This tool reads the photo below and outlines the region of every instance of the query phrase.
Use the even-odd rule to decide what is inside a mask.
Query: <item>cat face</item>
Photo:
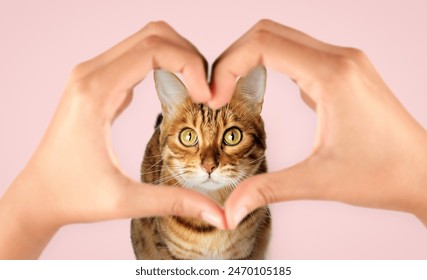
[[[264,155],[266,147],[265,135],[263,122],[260,115],[265,89],[266,72],[264,67],[257,67],[246,76],[238,81],[234,95],[229,104],[217,110],[212,110],[206,105],[192,103],[185,87],[175,75],[169,72],[158,70],[155,73],[156,88],[162,104],[163,118],[160,128],[160,146],[164,166],[170,175],[174,176],[180,185],[205,192],[214,191],[226,187],[233,188],[243,179],[265,169]]]

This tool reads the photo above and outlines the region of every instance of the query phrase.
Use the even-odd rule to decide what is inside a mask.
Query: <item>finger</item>
[[[245,75],[250,69],[260,64],[264,64],[282,72],[288,75],[307,91],[312,82],[312,76],[306,76],[312,67],[313,72],[325,77],[330,76],[330,67],[325,67],[325,65],[331,65],[330,57],[350,56],[356,51],[350,48],[345,48],[325,43],[310,36],[302,32],[280,24],[270,20],[261,20],[246,33],[229,47],[217,60],[214,64],[212,73],[211,88],[213,93],[213,97],[209,104],[212,107],[219,107],[227,103],[231,98],[235,83],[238,77]],[[324,63],[321,65],[315,66],[319,63]],[[302,77],[308,78],[302,81]]]
[[[79,67],[84,69],[87,74],[97,68],[109,63],[118,57],[119,57],[132,48],[138,45],[142,41],[151,36],[166,38],[175,44],[188,49],[198,52],[196,48],[187,40],[175,31],[170,25],[163,21],[158,21],[154,22],[151,22],[146,25],[140,30],[117,44],[106,51],[83,63]]]
[[[313,82],[330,77],[332,71],[330,63],[331,55],[301,44],[283,37],[277,36],[269,32],[263,31],[250,41],[228,52],[217,61],[213,70],[213,80],[214,90],[213,97],[209,104],[215,107],[224,105],[226,101],[230,99],[232,94],[231,87],[238,77],[243,76],[251,69],[258,65],[263,64],[276,70],[286,74],[297,83],[302,90],[310,94],[313,100],[317,100],[316,92],[310,89],[315,83]]]
[[[169,41],[159,37],[150,37],[137,47],[133,48],[87,77],[89,91],[91,87],[95,86],[93,92],[108,93],[114,93],[114,98],[116,98],[117,92],[127,92],[139,83],[151,69],[160,68],[166,69],[175,72],[179,72],[183,74],[187,84],[188,89],[193,98],[198,101],[205,101],[210,99],[210,91],[207,84],[205,72],[205,63],[202,57],[192,51],[176,45]]]
[[[213,201],[207,197],[194,191],[182,188],[177,188],[162,186],[155,186],[134,182],[127,187],[127,192],[125,196],[125,206],[122,210],[123,217],[129,217],[170,216],[183,216],[201,219],[219,228],[226,229],[226,224],[222,209]]]
[[[266,31],[271,33],[277,36],[286,38],[295,42],[299,44],[319,50],[324,52],[333,53],[341,53],[343,50],[343,48],[333,45],[326,43],[311,36],[305,33],[295,29],[288,26],[283,25],[271,20],[267,19],[263,19],[258,22],[248,33],[253,33]],[[247,35],[250,36],[250,34]]]
[[[236,83],[238,78],[247,74],[249,70],[258,65],[263,64],[259,57],[250,57],[248,60],[249,52],[246,48],[242,50],[237,50],[233,55],[233,60],[239,63],[233,66],[233,68],[228,68],[228,63],[232,63],[225,60],[225,64],[221,57],[213,64],[213,68],[211,82],[211,89],[212,97],[208,104],[212,109],[217,109],[226,104],[231,100]],[[227,60],[226,54],[224,54],[225,58]]]
[[[318,191],[324,184],[322,179],[317,176],[318,172],[307,160],[290,168],[277,172],[258,175],[250,178],[240,183],[225,203],[225,210],[227,222],[230,229],[234,229],[246,215],[259,207],[269,204],[282,201],[304,199],[318,199],[324,195]]]
[[[186,86],[189,93],[194,103],[204,103],[209,101],[212,97],[210,89],[207,83],[207,78],[208,64],[206,60],[203,56],[199,56],[201,61],[196,59],[192,62],[188,61],[186,66],[183,68],[182,73],[186,82]],[[203,66],[203,71],[200,66],[201,62]]]

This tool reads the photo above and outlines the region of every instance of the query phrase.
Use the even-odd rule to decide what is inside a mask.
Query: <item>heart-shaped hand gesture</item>
[[[0,258],[37,258],[57,230],[65,224],[155,215],[181,215],[201,218],[221,228],[234,228],[247,213],[262,205],[291,199],[320,199],[335,200],[358,205],[408,211],[427,222],[427,133],[407,112],[395,98],[364,54],[358,50],[326,44],[298,31],[264,19],[258,23],[226,50],[214,64],[211,92],[206,81],[206,61],[194,46],[163,22],[153,23],[102,54],[77,66],[72,73],[58,108],[48,129],[31,160],[14,182],[0,202]],[[133,89],[151,69],[160,68],[183,74],[190,94],[195,102],[206,102],[215,109],[230,101],[236,79],[261,63],[286,74],[299,85],[303,100],[318,113],[317,138],[312,155],[303,162],[279,172],[260,175],[244,180],[231,195],[225,205],[225,213],[220,207],[203,195],[186,189],[173,189],[149,185],[133,181],[122,172],[113,153],[109,135],[112,122],[127,106],[131,100]],[[26,236],[21,243],[12,242],[20,236]],[[33,232],[30,239],[26,232]]]

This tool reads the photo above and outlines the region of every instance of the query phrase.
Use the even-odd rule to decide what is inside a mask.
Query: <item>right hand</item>
[[[263,20],[258,23],[232,45],[219,57],[214,66],[212,85],[214,96],[209,105],[214,108],[222,106],[230,100],[236,78],[246,74],[251,68],[261,64],[271,67],[289,76],[300,87],[302,99],[317,113],[317,134],[312,153],[307,159],[296,165],[278,172],[259,175],[243,181],[231,195],[225,205],[226,214],[229,227],[234,228],[245,215],[256,208],[273,202],[302,199],[333,200],[361,206],[389,209],[412,212],[427,224],[427,133],[407,112],[389,89],[364,53],[356,49],[340,47],[324,43],[298,31],[268,20]]]

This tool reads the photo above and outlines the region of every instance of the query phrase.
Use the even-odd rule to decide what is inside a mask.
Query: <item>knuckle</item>
[[[191,51],[180,49],[180,56],[182,63],[181,62],[178,70],[177,68],[177,72],[188,72],[186,71],[195,72],[200,71],[202,68],[205,72],[207,69],[207,61],[199,54],[192,51]]]
[[[176,200],[172,202],[170,210],[171,210],[171,215],[175,216],[179,216],[184,214],[185,212],[184,206],[182,201],[178,199],[176,199]]]
[[[202,56],[198,54],[193,52],[189,52],[188,55],[187,62],[188,60],[187,66],[193,67],[197,67],[201,65],[205,66],[206,61]]]
[[[335,57],[335,66],[336,66],[339,73],[346,74],[350,74],[355,70],[356,64],[356,63],[351,57],[347,56],[340,55]]]
[[[85,61],[80,63],[75,66],[74,67],[71,72],[71,79],[74,80],[79,79],[87,74],[89,69],[89,62]]]
[[[78,76],[78,75],[82,73],[82,72],[85,68],[85,63],[83,62],[84,63],[80,63],[75,66],[74,67],[72,70],[72,75]]]
[[[262,205],[266,205],[272,203],[273,201],[273,200],[270,195],[270,191],[267,190],[269,189],[265,187],[261,189],[259,188],[255,189],[256,193],[255,191],[256,197],[255,195],[256,201],[256,203],[258,207]]]
[[[251,39],[252,44],[256,46],[254,47],[259,47],[265,44],[269,41],[270,41],[273,35],[272,33],[268,31],[263,29],[259,29],[254,32]]]
[[[73,81],[72,81],[70,85],[69,86],[70,91],[75,94],[78,95],[84,96],[89,95],[93,93],[98,92],[101,90],[102,83],[99,78],[95,75],[88,75],[84,77]]]
[[[359,49],[355,48],[345,48],[345,53],[346,51],[347,55],[349,58],[357,63],[361,63],[365,61],[367,58],[367,57],[363,51]]]
[[[148,23],[145,27],[145,28],[153,31],[157,31],[163,29],[169,28],[169,25],[164,21],[160,20],[158,21],[153,21]]]
[[[352,76],[358,72],[358,69],[364,65],[367,59],[367,58],[363,51],[359,49],[353,48],[343,48],[343,52],[339,55],[334,56],[335,65],[339,74],[341,75],[348,76]]]
[[[269,19],[261,19],[256,23],[255,27],[261,29],[268,29],[273,23],[273,21]]]
[[[90,86],[85,80],[79,80],[72,82],[68,87],[69,91],[73,96],[78,97],[82,97],[89,96],[91,91]]]
[[[276,202],[275,195],[273,190],[271,186],[265,178],[259,177],[254,177],[256,186],[257,186],[254,190],[254,198],[257,205],[258,206],[266,205],[271,203]]]
[[[331,87],[343,86],[356,85],[360,80],[363,75],[363,70],[366,65],[365,63],[367,58],[363,52],[357,49],[351,48],[343,48],[339,54],[329,54],[325,55],[325,61],[326,71],[318,78],[320,79],[319,83],[313,83],[312,87],[316,86],[317,87],[316,91],[324,93],[324,97],[330,96],[336,90],[331,90]]]
[[[138,48],[143,47],[141,48],[151,49],[158,48],[162,42],[163,41],[161,37],[153,34],[154,35],[150,35],[143,39],[139,45],[137,46]]]
[[[354,60],[352,56],[346,55],[338,55],[334,57],[334,73],[336,74],[332,75],[332,76],[341,81],[348,81],[350,80],[357,75],[359,66],[357,61]]]

